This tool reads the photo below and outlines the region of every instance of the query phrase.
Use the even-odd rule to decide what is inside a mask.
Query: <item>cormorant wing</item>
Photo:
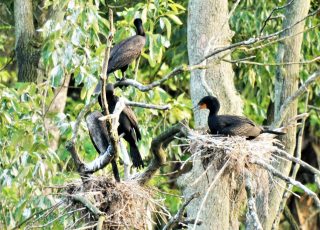
[[[137,138],[137,140],[140,140],[141,138],[141,134],[139,128],[138,122],[136,117],[134,113],[130,107],[128,106],[126,106],[123,110],[122,112],[126,115],[135,131],[135,135]]]
[[[226,125],[226,126],[238,124],[250,124],[252,126],[256,126],[256,124],[251,120],[247,118],[242,116],[226,115],[220,115],[219,117],[219,121]]]
[[[108,67],[108,73],[110,73],[114,71],[122,68],[128,65],[134,60],[138,58],[145,44],[145,37],[138,35],[136,35],[132,37],[123,41],[115,46],[110,54],[109,62]]]

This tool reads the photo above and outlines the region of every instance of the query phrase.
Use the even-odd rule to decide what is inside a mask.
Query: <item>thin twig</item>
[[[289,97],[284,101],[280,109],[279,115],[276,118],[273,124],[273,127],[279,127],[287,113],[289,108],[291,104],[292,103],[297,99],[304,93],[305,93],[310,85],[320,78],[320,71],[316,71],[316,72],[309,76],[307,80],[305,81],[303,85],[302,84],[296,92],[295,92]]]
[[[195,198],[199,197],[200,194],[199,193],[195,193],[185,200],[185,201],[181,206],[177,213],[172,217],[164,227],[163,230],[166,230],[173,229],[182,221],[183,217],[183,215],[184,211],[191,201]]]
[[[222,61],[229,62],[229,63],[244,64],[256,65],[263,66],[278,66],[287,65],[300,64],[304,65],[305,64],[309,64],[320,60],[320,56],[319,56],[315,58],[314,59],[305,61],[297,62],[293,62],[275,63],[265,63],[249,61],[246,61],[243,59],[234,60],[222,59]]]
[[[262,33],[267,23],[271,18],[272,15],[275,11],[283,9],[289,6],[294,0],[291,0],[290,2],[284,5],[279,7],[275,7],[271,12],[267,18],[264,22],[262,27],[260,31],[260,35]]]
[[[260,166],[267,170],[275,176],[285,181],[285,182],[293,185],[296,186],[301,189],[307,194],[313,198],[318,209],[319,207],[320,209],[320,201],[318,197],[315,193],[305,186],[300,182],[293,179],[289,177],[284,175],[279,171],[272,166],[268,164],[261,160],[257,159],[250,159],[251,164],[252,163]]]
[[[214,178],[206,192],[206,193],[202,201],[198,211],[197,214],[195,221],[195,223],[197,223],[199,219],[201,211],[208,196],[211,190],[217,181],[223,173],[226,168],[227,168],[230,158],[228,158],[221,169],[219,171],[215,176],[215,178]],[[196,225],[193,226],[195,227],[191,228],[194,230],[196,229]]]

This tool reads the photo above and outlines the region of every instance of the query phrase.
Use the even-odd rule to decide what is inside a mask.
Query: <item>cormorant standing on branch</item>
[[[137,119],[134,113],[130,107],[126,106],[120,114],[119,119],[118,134],[120,135],[124,132],[124,139],[129,143],[130,147],[130,154],[133,164],[133,166],[139,169],[145,167],[143,162],[137,145],[137,141],[141,139],[141,134],[139,130]],[[109,112],[112,114],[119,99],[118,97],[114,95],[114,88],[113,84],[107,84],[106,89],[106,95],[108,106]],[[102,99],[100,94],[98,98],[100,105],[102,109]]]
[[[136,32],[137,34],[125,40],[124,40],[117,44],[111,49],[110,54],[108,65],[107,75],[119,69],[121,70],[122,74],[122,80],[126,79],[125,78],[125,72],[127,69],[129,64],[140,57],[142,50],[145,45],[146,41],[145,33],[143,28],[142,21],[140,18],[138,18],[134,20],[134,24],[136,28]]]
[[[261,127],[257,126],[254,122],[249,119],[245,117],[232,115],[217,115],[220,108],[220,104],[217,98],[212,96],[206,96],[199,101],[198,106],[202,109],[209,109],[208,125],[212,134],[218,134],[234,136],[244,136],[248,139],[253,139],[258,136],[262,133],[270,133],[278,135],[283,135],[286,133],[270,130],[264,129]]]

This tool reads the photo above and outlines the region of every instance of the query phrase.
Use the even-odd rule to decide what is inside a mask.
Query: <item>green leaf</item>
[[[166,14],[170,19],[178,25],[182,25],[183,23],[182,22],[176,15],[172,14]]]

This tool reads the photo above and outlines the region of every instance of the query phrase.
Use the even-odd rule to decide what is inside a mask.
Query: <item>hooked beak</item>
[[[208,106],[204,103],[202,104],[198,104],[192,108],[195,110],[199,110],[208,108],[206,107]]]

